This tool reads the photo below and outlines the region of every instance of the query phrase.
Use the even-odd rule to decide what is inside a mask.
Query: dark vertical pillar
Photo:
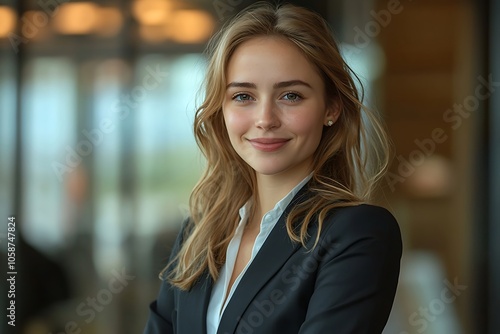
[[[490,99],[489,110],[489,178],[488,182],[489,186],[489,234],[489,248],[488,257],[490,277],[489,278],[489,289],[488,293],[489,299],[489,324],[488,333],[492,334],[496,333],[500,333],[500,319],[499,315],[500,305],[500,87],[493,83],[490,88],[493,91]],[[496,84],[500,81],[500,43],[500,1],[496,0],[490,0],[490,6],[489,11],[490,15],[489,50],[489,69],[488,74]]]
[[[476,142],[476,148],[474,158],[476,162],[474,166],[475,180],[476,180],[475,187],[476,196],[474,196],[474,213],[475,221],[471,222],[473,231],[472,264],[473,290],[472,299],[472,303],[468,309],[471,314],[473,321],[471,328],[474,333],[488,333],[489,305],[489,262],[488,258],[489,250],[488,218],[489,206],[488,195],[489,181],[489,166],[488,162],[489,150],[489,137],[488,127],[489,121],[488,112],[488,108],[490,101],[486,100],[485,104],[478,116],[479,120],[477,133],[480,134]],[[476,22],[482,23],[478,30],[478,36],[481,36],[479,43],[481,47],[478,55],[479,61],[479,69],[483,76],[488,73],[489,45],[489,0],[477,2],[477,13]]]
[[[120,133],[120,181],[119,179],[121,209],[120,212],[120,220],[128,234],[125,239],[126,241],[121,250],[128,261],[125,264],[125,271],[137,277],[137,272],[138,264],[132,259],[136,259],[137,241],[132,231],[134,230],[133,226],[137,223],[137,171],[136,167],[138,156],[136,149],[136,107],[136,100],[131,105],[127,115],[121,122]],[[124,27],[120,35],[122,48],[121,54],[133,73],[132,78],[128,85],[124,87],[123,94],[130,95],[132,100],[134,100],[134,87],[139,84],[141,79],[135,76],[138,72],[136,68],[138,53],[139,41],[137,37],[137,26],[131,15],[130,8],[130,1],[120,0],[121,11],[124,15]],[[131,334],[137,331],[127,321],[130,317],[134,318],[135,311],[132,300],[140,293],[136,284],[132,284],[120,296],[119,313],[122,318],[118,323],[117,333]]]

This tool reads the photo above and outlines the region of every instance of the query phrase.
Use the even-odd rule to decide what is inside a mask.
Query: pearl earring
[[[330,127],[331,126],[334,124],[333,120],[328,120],[327,125],[328,126]]]

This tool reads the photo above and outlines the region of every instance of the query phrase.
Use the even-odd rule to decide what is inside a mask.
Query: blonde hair
[[[308,186],[312,196],[292,209],[286,219],[287,232],[292,240],[306,245],[308,227],[316,218],[319,224],[315,245],[318,241],[324,219],[330,210],[339,207],[356,205],[370,200],[376,183],[387,169],[389,145],[382,124],[374,113],[363,106],[353,78],[359,80],[342,58],[337,44],[325,20],[317,14],[306,9],[291,5],[274,6],[263,3],[257,3],[240,13],[212,38],[208,46],[209,60],[204,86],[205,96],[195,115],[194,131],[197,142],[207,161],[206,169],[190,197],[190,220],[181,249],[161,274],[171,271],[167,277],[171,284],[183,290],[188,290],[207,271],[215,281],[225,260],[226,250],[239,221],[239,209],[252,197],[256,185],[255,172],[240,158],[231,145],[223,118],[222,105],[226,88],[226,69],[231,56],[240,44],[258,36],[279,36],[285,38],[297,46],[308,60],[319,70],[325,83],[327,103],[337,102],[340,108],[340,116],[333,126],[324,128],[320,143],[314,155],[313,174]],[[300,231],[296,228],[300,222]]]

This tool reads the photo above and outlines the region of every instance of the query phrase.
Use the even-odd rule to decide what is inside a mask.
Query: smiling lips
[[[257,138],[253,139],[249,139],[250,144],[256,149],[262,151],[267,152],[271,152],[275,151],[279,149],[287,143],[290,139],[282,138]]]

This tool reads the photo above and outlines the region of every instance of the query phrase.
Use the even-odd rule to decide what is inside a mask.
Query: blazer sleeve
[[[149,309],[149,316],[143,334],[174,334],[173,323],[173,318],[175,315],[175,308],[173,290],[174,289],[166,279],[162,279],[162,283],[160,289],[157,299],[150,304]],[[186,219],[183,223],[180,231],[177,237],[171,252],[168,263],[170,263],[179,251],[185,234],[186,227],[190,219]],[[163,276],[167,277],[174,265],[171,265],[167,270]]]
[[[341,209],[324,224],[325,232],[322,237],[322,245],[326,245],[325,255],[319,264],[314,291],[309,303],[306,318],[300,329],[299,334],[335,333],[340,334],[381,333],[387,321],[395,295],[399,274],[402,245],[399,227],[393,216],[386,210],[378,206],[363,205]]]

